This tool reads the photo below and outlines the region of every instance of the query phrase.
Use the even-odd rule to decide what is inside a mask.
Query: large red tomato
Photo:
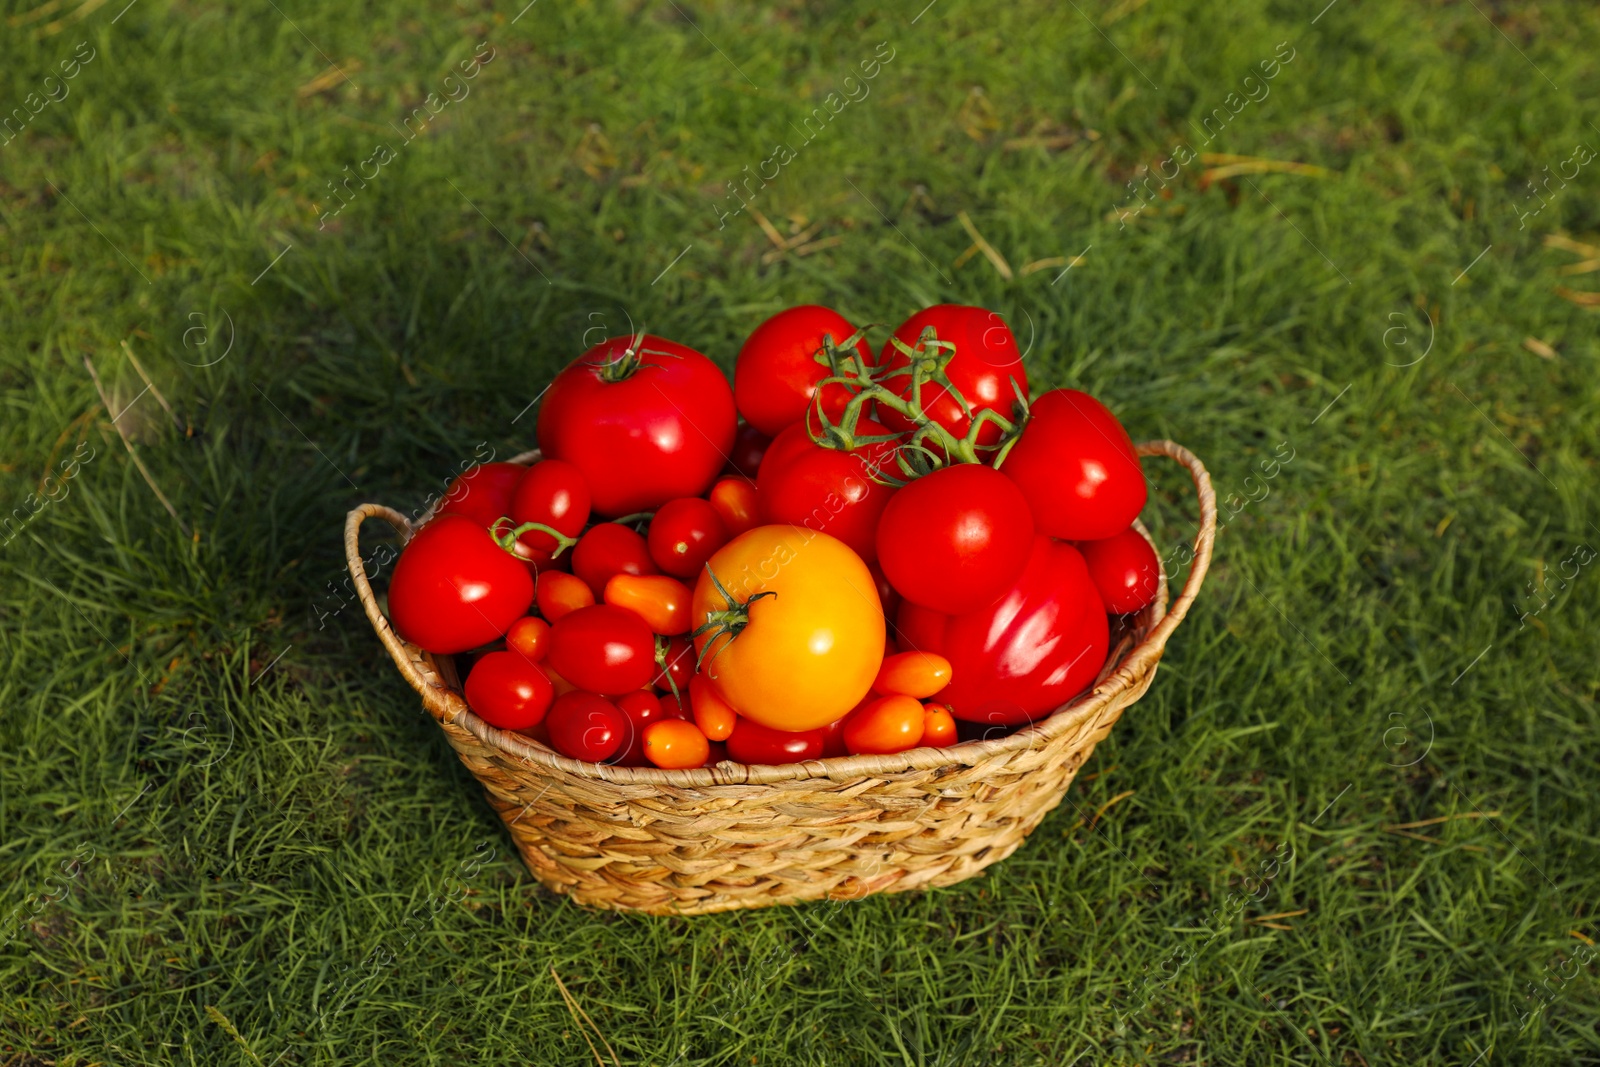
[[[703,495],[721,470],[735,438],[736,416],[732,392],[721,370],[702,353],[658,336],[611,338],[586,352],[556,377],[540,409],[536,436],[545,457],[567,461],[579,469],[590,487],[594,511],[612,517],[648,510],[672,498]]]
[[[434,519],[421,528],[402,551],[389,586],[389,617],[402,637],[431,653],[452,654],[468,651],[502,636],[527,611],[534,595],[534,579],[525,565],[473,518],[449,512]]]
[[[1065,540],[1096,540],[1110,537],[1129,527],[1147,501],[1147,483],[1130,438],[1116,417],[1095,398],[1077,390],[1059,389],[1044,393],[1032,403],[1030,421],[999,469],[1020,486],[1032,510],[1038,531]]]
[[[815,394],[817,383],[829,375],[829,367],[815,358],[827,338],[840,347],[855,333],[855,327],[836,311],[816,305],[803,305],[782,311],[765,321],[749,336],[737,358],[733,388],[738,409],[748,423],[771,437],[804,418]],[[823,389],[822,408],[835,423],[852,395],[846,387],[836,383]],[[864,366],[871,367],[872,351],[864,340],[858,340],[854,347]]]
[[[757,483],[763,520],[768,523],[797,525],[829,534],[844,542],[868,563],[876,558],[876,528],[886,505],[896,492],[895,488],[873,480],[880,468],[898,476],[899,472],[893,461],[895,442],[883,442],[861,446],[848,452],[819,445],[811,439],[804,421],[792,424],[776,437],[763,460]],[[858,435],[875,436],[888,434],[886,427],[864,416],[857,426]]]
[[[925,329],[932,326],[939,340],[954,343],[955,351],[944,372],[975,414],[988,408],[1010,418],[1016,401],[1012,379],[1027,397],[1028,379],[1013,334],[999,314],[977,306],[937,305],[914,314],[895,331],[894,337],[913,349]],[[919,399],[925,414],[960,438],[966,436],[972,421],[955,397],[940,384],[923,385]],[[909,366],[910,359],[887,341],[880,355],[880,365],[886,369]],[[914,428],[911,422],[897,413],[879,407],[878,418],[892,430],[903,432]],[[911,376],[907,374],[886,379],[885,385],[905,398],[911,394]],[[996,444],[1002,431],[991,423],[980,433],[977,444],[985,446]]]
[[[919,629],[928,643],[940,646],[922,649],[943,655],[951,664],[951,684],[932,699],[948,707],[957,718],[983,723],[1012,724],[1038,719],[1078,695],[1097,675],[1107,655],[1109,628],[1105,610],[1080,553],[1073,546],[1038,535],[1034,541],[1026,566],[1014,585],[994,603],[977,610],[946,617],[942,632],[916,617],[921,612],[909,603],[901,608],[902,630]]]
[[[907,600],[951,615],[984,606],[1000,596],[1016,578],[1026,563],[1035,528],[1029,506],[1015,483],[992,468],[977,464],[954,464],[917,479],[898,491],[884,509],[876,536],[877,559],[891,585]]]

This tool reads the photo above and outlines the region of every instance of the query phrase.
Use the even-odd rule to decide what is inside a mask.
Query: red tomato
[[[651,723],[670,717],[665,711],[659,698],[648,690],[636,690],[616,698],[612,703],[625,714],[628,726],[626,740],[620,751],[624,754],[615,762],[638,766],[646,763],[643,746],[644,729]]]
[[[815,305],[802,305],[778,313],[757,327],[746,341],[737,358],[734,377],[734,393],[737,407],[748,423],[771,437],[805,417],[819,382],[830,374],[829,365],[816,359],[827,341],[841,347],[857,333],[854,325],[833,310]],[[822,409],[835,424],[852,395],[845,385],[835,383],[822,390]],[[864,340],[857,338],[854,348],[864,367],[872,367],[872,352]]]
[[[1024,569],[1010,590],[986,607],[946,618],[941,652],[952,664],[952,683],[935,696],[959,719],[982,723],[1015,724],[1038,718],[1076,697],[1097,675],[1107,655],[1109,631],[1105,610],[1080,553],[1072,545],[1037,536]]]
[[[663,717],[690,720],[692,716],[689,710],[689,699],[686,688],[681,697],[674,696],[666,692],[659,697],[663,711]]]
[[[514,555],[500,546],[483,525],[465,515],[443,514],[423,526],[404,548],[396,565],[388,595],[390,620],[403,638],[436,655],[460,653],[497,639],[525,614],[533,599],[533,577]]]
[[[737,475],[752,479],[756,477],[761,462],[767,449],[771,443],[771,436],[750,425],[741,425],[736,434],[734,446],[729,458],[728,470]]]
[[[1077,545],[1088,567],[1090,576],[1100,594],[1108,612],[1118,614],[1137,612],[1153,602],[1158,593],[1161,565],[1153,548],[1137,530],[1130,528],[1109,538],[1083,542]]]
[[[739,477],[729,477],[718,481],[709,493],[709,501],[723,522],[730,539],[761,524],[758,493],[754,481]]]
[[[728,759],[726,744],[718,742],[709,742],[708,747],[708,754],[701,767],[711,767],[718,763]]]
[[[570,462],[581,471],[590,488],[595,512],[613,517],[652,509],[675,497],[703,495],[719,473],[735,437],[736,415],[729,382],[715,363],[691,348],[656,336],[610,338],[586,352],[556,377],[541,407],[537,427],[538,444],[546,457]]]
[[[708,740],[692,722],[671,719],[653,723],[645,728],[643,746],[645,758],[661,769],[682,769],[702,766],[710,752]]]
[[[650,558],[665,573],[679,578],[696,579],[710,556],[731,538],[727,528],[714,505],[705,499],[687,497],[668,501],[657,510],[649,526],[647,542]]]
[[[626,715],[614,705],[596,694],[579,690],[556,697],[545,719],[552,747],[559,753],[573,759],[597,762],[607,760],[622,749],[628,732]]]
[[[891,620],[895,617],[902,600],[901,596],[893,587],[883,572],[878,562],[872,562],[869,566],[886,618]]]
[[[436,510],[436,514],[452,513],[467,516],[486,528],[493,524],[497,519],[510,514],[510,503],[515,487],[527,468],[513,463],[497,462],[475,465],[452,481],[439,501]]]
[[[908,652],[942,653],[945,645],[945,632],[950,616],[906,601],[902,603],[897,613],[895,625],[900,647]]]
[[[726,741],[728,758],[744,764],[783,764],[818,758],[822,755],[826,729],[822,728],[793,732],[776,730],[740,716]]]
[[[546,571],[538,577],[536,598],[539,612],[552,624],[569,613],[596,604],[595,594],[584,581],[572,575],[557,571]]]
[[[508,730],[526,730],[542,720],[554,697],[552,683],[537,665],[516,652],[499,651],[486,654],[473,665],[465,685],[465,696],[468,704],[477,715],[493,726]]]
[[[885,576],[905,599],[952,615],[990,603],[1010,586],[1024,566],[1035,529],[1028,503],[1014,482],[992,468],[977,464],[954,464],[914,480],[894,495],[885,508],[876,534],[877,555]]]
[[[562,617],[552,628],[548,661],[554,670],[581,689],[607,696],[622,694],[645,687],[656,673],[654,636],[647,625],[633,613],[610,605],[601,604],[580,609]]]
[[[894,338],[914,349],[925,329],[932,327],[938,339],[955,344],[953,357],[946,351],[929,352],[930,356],[948,359],[944,374],[966,400],[973,414],[988,409],[1012,419],[1016,399],[1012,379],[1027,397],[1028,381],[1014,336],[999,314],[983,308],[957,305],[936,305],[914,314],[895,331]],[[965,436],[972,422],[957,399],[942,384],[924,384],[920,398],[924,413],[959,438]],[[888,341],[880,354],[880,364],[886,368],[909,367],[911,360]],[[877,417],[894,431],[914,430],[914,425],[898,413],[880,408]],[[910,395],[912,378],[907,374],[887,379],[885,384],[905,398]],[[994,445],[1002,432],[991,422],[980,432],[977,442],[980,446]]]
[[[948,709],[942,705],[930,703],[924,706],[925,715],[923,733],[920,744],[927,747],[949,747],[958,741],[956,721]]]
[[[830,758],[848,755],[843,734],[844,725],[848,718],[847,715],[822,728],[824,736],[822,758]]]
[[[518,653],[531,662],[538,662],[544,658],[548,650],[550,626],[546,620],[531,616],[526,616],[513,624],[505,635],[508,650]]]
[[[657,640],[656,657],[657,671],[651,683],[658,690],[670,691],[675,687],[680,694],[687,694],[691,680],[695,673],[696,655],[692,640],[686,636],[674,636]]]
[[[893,459],[895,442],[883,442],[861,446],[850,452],[825,447],[812,441],[804,422],[792,424],[776,437],[764,460],[757,482],[763,518],[767,523],[795,525],[830,534],[845,543],[869,564],[876,558],[875,532],[884,509],[897,490],[872,479],[880,469],[897,474]],[[857,434],[865,436],[888,434],[887,428],[864,416],[858,423]]]
[[[843,736],[847,751],[853,754],[884,754],[902,751],[919,746],[923,733],[925,713],[921,702],[914,697],[896,695],[882,697],[854,710],[845,720]]]
[[[694,721],[707,738],[714,741],[725,741],[732,732],[737,720],[737,713],[718,693],[708,679],[698,675],[690,683],[690,693]]]
[[[600,523],[584,533],[573,550],[572,563],[574,573],[586,583],[597,598],[602,598],[606,584],[613,575],[621,573],[640,575],[660,573],[650,556],[645,538],[630,528],[616,523]]]
[[[874,692],[885,695],[904,695],[921,699],[929,697],[945,688],[951,681],[952,668],[948,659],[935,653],[920,651],[910,651],[886,657],[873,684]]]
[[[665,575],[642,575],[616,574],[609,579],[605,587],[604,602],[632,612],[645,622],[654,634],[679,635],[688,633],[690,621],[691,591],[684,583]]]
[[[521,535],[517,543],[518,555],[537,567],[543,567],[572,547],[572,543],[587,523],[590,511],[590,493],[582,475],[574,465],[557,460],[544,460],[527,467],[511,498],[509,515],[514,524],[540,523],[562,534],[562,541],[543,531],[530,531]]]
[[[1114,415],[1093,397],[1076,390],[1060,389],[1046,392],[1033,402],[1030,421],[999,469],[1018,484],[1030,505],[1038,532],[1066,540],[1092,540],[1108,538],[1129,527],[1147,501],[1147,483],[1129,435]]]

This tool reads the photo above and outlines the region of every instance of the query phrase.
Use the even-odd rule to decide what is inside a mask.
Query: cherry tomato
[[[465,684],[465,696],[468,704],[477,715],[492,726],[508,730],[526,730],[541,721],[554,698],[552,683],[537,665],[516,652],[499,651],[486,654],[473,665]]]
[[[682,769],[702,766],[710,752],[708,740],[694,723],[675,719],[669,719],[650,724],[645,728],[643,745],[646,758],[657,767],[665,769]]]
[[[545,719],[552,747],[561,754],[573,759],[597,762],[609,759],[622,749],[628,728],[625,714],[613,704],[597,694],[578,690],[556,697]]]
[[[895,621],[895,629],[900,647],[907,651],[935,653],[943,653],[945,639],[944,634],[950,616],[906,601],[899,608]]]
[[[540,569],[572,548],[571,540],[576,538],[588,521],[590,510],[590,492],[577,467],[563,461],[547,459],[527,467],[512,495],[508,514],[514,524],[539,523],[559,532],[564,539],[559,544],[556,538],[543,531],[528,531],[520,536],[517,545],[518,555]]]
[[[948,747],[958,742],[957,724],[949,709],[939,704],[930,703],[924,706],[925,715],[922,738],[920,744],[927,747]]]
[[[923,699],[933,696],[950,683],[952,672],[951,664],[944,656],[929,652],[911,651],[886,657],[873,684],[873,691],[885,695],[903,695]]]
[[[518,653],[531,662],[538,662],[546,656],[548,649],[550,624],[545,620],[530,615],[518,620],[511,626],[506,635],[506,642],[508,650]]]
[[[654,636],[644,622],[631,612],[611,605],[601,604],[580,609],[562,617],[552,626],[548,662],[562,676],[582,689],[605,696],[614,696],[642,688],[649,683],[656,670]]]
[[[840,347],[856,336],[856,329],[848,320],[829,308],[805,304],[782,311],[760,324],[742,347],[735,364],[734,393],[737,407],[748,423],[771,437],[805,417],[820,381],[830,375],[829,364],[816,358],[827,342]],[[822,410],[836,423],[852,395],[847,387],[836,382],[822,389]],[[872,367],[872,352],[864,340],[855,338],[854,349],[864,367]]]
[[[844,756],[849,754],[845,744],[843,733],[844,723],[848,720],[848,715],[820,729],[824,733],[822,758],[830,758]]]
[[[557,571],[546,571],[539,575],[536,596],[538,609],[547,621],[553,624],[569,613],[596,604],[595,595],[584,581],[572,575]]]
[[[857,555],[836,538],[793,526],[763,526],[739,536],[713,556],[695,588],[691,624],[698,629],[710,619],[718,624],[695,637],[703,672],[726,702],[742,715],[773,728],[804,730],[821,726],[842,716],[867,693],[881,663],[885,624],[871,576]]]
[[[1094,398],[1077,390],[1061,389],[1048,391],[1033,402],[1029,423],[999,469],[1019,485],[1031,508],[1038,532],[1066,540],[1095,540],[1111,537],[1129,527],[1147,501],[1147,483],[1130,438],[1116,417]]]
[[[852,712],[845,721],[843,735],[847,751],[853,754],[884,754],[898,752],[917,747],[922,737],[925,715],[921,702],[913,697],[896,695],[882,697]]]
[[[750,425],[741,425],[737,431],[733,449],[729,458],[728,469],[731,473],[752,479],[756,477],[762,459],[771,442],[771,436]]]
[[[573,550],[572,564],[574,573],[588,584],[597,599],[602,597],[606,584],[614,574],[622,573],[640,575],[660,573],[650,556],[645,539],[631,528],[615,523],[600,523],[584,533]]]
[[[897,328],[893,338],[914,349],[925,329],[931,327],[939,340],[954,343],[954,354],[938,349],[926,351],[926,358],[937,361],[948,360],[943,373],[966,401],[973,415],[988,409],[1012,419],[1016,400],[1013,379],[1026,398],[1029,384],[1014,336],[999,314],[977,306],[937,305],[916,313]],[[960,438],[966,436],[972,422],[957,397],[937,382],[923,385],[920,398],[924,413]],[[890,341],[880,353],[880,365],[886,368],[908,367],[912,361]],[[915,428],[912,423],[898,413],[880,408],[877,417],[891,429],[901,433]],[[906,374],[887,379],[884,383],[904,397],[910,394],[913,376]],[[990,422],[976,438],[980,447],[996,444],[1002,431]]]
[[[952,664],[952,681],[935,698],[959,719],[994,724],[1015,724],[1038,718],[1077,696],[1098,675],[1107,655],[1109,629],[1105,610],[1080,553],[1072,545],[1036,536],[1026,567],[1011,589],[989,606],[946,618],[941,652]]]
[[[698,498],[680,498],[665,503],[658,509],[650,523],[647,542],[650,559],[665,573],[680,578],[691,579],[697,577],[710,555],[729,540],[728,530],[717,510],[709,501]]]
[[[607,581],[604,598],[605,602],[632,612],[644,621],[655,634],[680,635],[688,632],[691,594],[687,586],[676,579],[665,575],[647,575],[615,574]]]
[[[949,466],[912,481],[893,496],[885,508],[875,536],[879,562],[892,586],[908,600],[950,614],[985,606],[1009,588],[1025,564],[1034,533],[1032,514],[1022,493],[1011,479],[987,466],[966,463]]]
[[[1154,601],[1158,593],[1161,565],[1152,546],[1137,530],[1130,528],[1109,538],[1078,543],[1092,579],[1103,600],[1107,611],[1114,614],[1125,614],[1139,611]]]
[[[681,697],[666,693],[661,694],[660,699],[664,718],[692,719],[692,715],[689,710],[689,698],[686,689]]]
[[[510,515],[510,504],[514,489],[526,470],[522,465],[505,462],[476,464],[452,481],[437,504],[436,514],[452,513],[467,516],[485,528],[490,527],[499,517]]]
[[[716,364],[695,350],[657,336],[609,338],[582,355],[556,377],[540,409],[536,436],[545,457],[567,461],[579,468],[589,486],[595,512],[613,517],[652,509],[675,497],[702,495],[712,485],[733,443],[737,420],[730,384]]]
[[[477,520],[453,513],[439,516],[420,528],[401,552],[388,590],[389,616],[396,630],[406,640],[436,654],[455,654],[483,645],[503,635],[516,620],[525,614],[533,599],[533,577]]]
[[[722,520],[730,538],[760,525],[760,508],[758,492],[753,481],[738,477],[729,477],[716,482],[709,495],[709,501]]]
[[[737,762],[753,765],[790,763],[819,758],[823,752],[825,729],[811,729],[795,732],[776,730],[741,716],[726,741],[728,757]]]
[[[646,763],[643,747],[644,728],[651,723],[669,717],[665,712],[659,699],[654,693],[647,690],[636,690],[616,698],[613,702],[624,714],[628,723],[627,738],[619,751],[623,754],[613,761],[636,766]]]
[[[819,445],[811,439],[805,423],[794,423],[777,436],[764,459],[757,483],[764,522],[799,525],[839,538],[869,564],[877,557],[875,531],[895,488],[874,480],[879,471],[898,472],[893,456],[896,445],[891,440],[865,445],[848,452]],[[858,422],[857,433],[863,436],[884,436],[889,430],[865,416]]]
[[[886,618],[893,619],[898,611],[902,598],[889,581],[882,570],[880,563],[872,562],[869,566]]]
[[[651,684],[657,689],[669,691],[676,687],[678,692],[686,694],[695,670],[696,655],[692,641],[689,637],[679,635],[656,640],[656,656],[657,672]]]
[[[570,692],[580,689],[564,678],[551,667],[547,659],[539,665],[552,684],[554,693],[558,697]]]
[[[690,682],[690,693],[694,721],[706,738],[713,741],[725,741],[732,732],[738,715],[717,692],[715,688],[707,678],[698,676]]]

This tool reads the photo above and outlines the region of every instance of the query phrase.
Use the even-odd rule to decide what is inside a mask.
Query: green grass
[[[593,1063],[552,968],[626,1064],[1567,1064],[1600,1062],[1595,906],[1600,894],[1595,638],[1600,575],[1572,557],[1597,548],[1597,315],[1556,291],[1600,288],[1550,236],[1597,240],[1597,164],[1533,200],[1527,185],[1600,140],[1594,117],[1600,32],[1588,3],[1309,3],[1009,5],[638,4],[265,5],[258,8],[115,0],[72,22],[75,1],[0,34],[0,107],[9,115],[85,40],[95,56],[0,154],[0,517],[54,495],[0,550],[0,1064]],[[1176,438],[1208,461],[1222,496],[1256,497],[1227,525],[1206,588],[1154,683],[1026,846],[982,879],[932,893],[678,921],[589,913],[543,891],[341,587],[342,514],[364,499],[415,509],[466,459],[531,443],[529,404],[590,330],[645,325],[730,362],[744,333],[779,306],[815,300],[883,324],[937,299],[989,305],[1016,325],[1038,384],[1074,384],[1106,399],[1137,438]],[[1192,160],[1145,212],[1118,223],[1129,181],[1180,145],[1325,168],[1202,181],[1214,161]],[[717,224],[728,182],[756,172],[781,141],[796,153],[754,200],[778,231],[828,244],[781,257],[747,211]],[[496,55],[411,143],[398,125],[486,40]],[[883,43],[894,57],[808,144],[795,129]],[[1166,542],[1192,535],[1194,511],[1177,471],[1166,470],[1149,514]],[[319,230],[330,183],[384,145],[394,156]],[[1262,100],[1244,104],[1245,76],[1286,42],[1294,52]],[[110,425],[117,413],[178,520],[155,497]],[[969,247],[961,212],[1011,264],[1011,281]],[[1266,483],[1245,481],[1282,441],[1295,457]],[[1198,129],[1218,107],[1231,117],[1209,146]],[[83,356],[103,377],[113,412],[102,410]]]

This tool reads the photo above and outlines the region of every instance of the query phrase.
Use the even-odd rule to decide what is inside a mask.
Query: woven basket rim
[[[1193,562],[1182,591],[1169,608],[1167,580],[1163,569],[1155,602],[1139,614],[1144,637],[1130,648],[1115,648],[1090,689],[1050,714],[1000,739],[967,741],[947,748],[921,748],[885,755],[854,755],[775,765],[748,765],[725,760],[711,767],[673,770],[616,766],[571,759],[523,735],[493,727],[472,712],[458,690],[452,658],[433,656],[399,637],[378,604],[360,552],[359,531],[366,518],[383,518],[400,535],[402,546],[432,515],[432,508],[414,524],[401,513],[379,503],[362,504],[348,512],[345,527],[346,562],[369,620],[405,679],[421,697],[425,708],[442,725],[457,725],[490,746],[519,761],[614,784],[700,787],[767,783],[809,778],[862,779],[949,766],[970,766],[996,756],[1044,744],[1094,718],[1156,666],[1171,635],[1184,618],[1205,579],[1214,545],[1216,518],[1215,496],[1208,471],[1194,453],[1170,440],[1156,440],[1134,446],[1140,456],[1166,456],[1187,467],[1196,488],[1201,523],[1193,544]],[[541,458],[537,449],[512,457],[508,462],[528,464]],[[1137,521],[1134,526],[1155,546],[1147,530]]]

